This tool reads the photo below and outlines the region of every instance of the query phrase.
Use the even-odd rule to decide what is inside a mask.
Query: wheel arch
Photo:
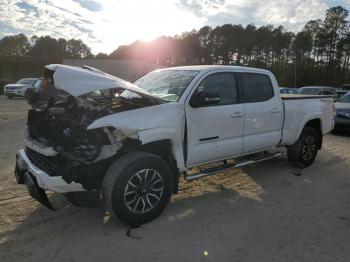
[[[294,140],[294,142],[293,144],[299,139],[305,127],[311,127],[315,129],[318,133],[319,134],[318,149],[321,149],[322,147],[323,138],[322,127],[322,120],[320,117],[316,116],[315,117],[311,117],[305,120],[303,126],[302,124]]]
[[[183,155],[180,154],[182,149],[182,144],[170,137],[165,135],[166,132],[159,133],[158,132],[159,136],[155,136],[154,130],[151,134],[148,130],[139,132],[139,139],[127,138],[123,141],[123,145],[117,153],[116,158],[120,157],[125,154],[135,151],[139,151],[148,152],[158,156],[162,158],[169,166],[171,170],[173,175],[174,183],[173,193],[177,193],[180,173],[182,172],[184,167],[183,162]]]
[[[318,149],[321,149],[322,147],[323,138],[322,129],[322,119],[320,118],[317,118],[310,120],[304,125],[304,129],[306,127],[311,127],[315,129],[318,133],[319,134]]]

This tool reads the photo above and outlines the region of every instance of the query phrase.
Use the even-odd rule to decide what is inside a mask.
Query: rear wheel
[[[71,192],[65,193],[65,196],[69,202],[75,206],[80,207],[93,207],[99,205],[101,202],[100,192],[98,191],[81,191],[77,192]]]
[[[104,179],[102,189],[102,196],[107,210],[116,218],[127,224],[135,226],[146,223],[156,218],[164,209],[170,201],[173,185],[173,178],[171,170],[165,161],[158,156],[147,152],[133,152],[122,157],[112,164],[107,173]]]
[[[313,163],[315,159],[320,145],[319,144],[321,140],[319,133],[314,128],[310,127],[305,127],[302,132],[297,142],[293,145],[288,147],[287,153],[288,155],[288,160],[293,164],[299,167],[308,167]]]

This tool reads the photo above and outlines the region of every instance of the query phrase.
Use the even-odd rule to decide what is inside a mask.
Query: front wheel
[[[164,209],[170,201],[173,185],[173,178],[172,173],[167,163],[159,157],[153,154],[146,152],[133,152],[122,157],[112,164],[105,176],[102,187],[102,196],[107,210],[111,213],[113,217],[117,218],[124,223],[134,226],[141,225],[155,219]]]
[[[289,161],[293,164],[299,167],[307,167],[311,165],[314,161],[316,157],[318,150],[321,146],[319,144],[321,140],[319,132],[311,127],[305,127],[302,132],[297,142],[293,145],[288,147],[287,153]]]

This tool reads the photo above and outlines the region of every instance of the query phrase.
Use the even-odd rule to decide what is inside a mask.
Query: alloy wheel
[[[162,177],[159,172],[153,169],[144,169],[139,171],[132,175],[127,184],[124,191],[124,200],[127,207],[131,212],[138,214],[143,214],[149,211],[155,207],[159,203],[163,193],[164,189],[164,182]]]
[[[305,142],[302,148],[302,156],[303,160],[307,161],[311,160],[314,155],[314,154],[316,150],[316,139],[313,135],[309,135],[305,140]]]

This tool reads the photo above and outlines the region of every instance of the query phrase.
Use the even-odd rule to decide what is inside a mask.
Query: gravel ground
[[[0,95],[0,261],[178,261],[345,261],[349,261],[350,253],[350,159],[350,135],[345,133],[325,136],[324,147],[311,167],[300,172],[288,164],[285,157],[248,167],[243,170],[238,169],[190,183],[182,181],[179,194],[173,197],[172,202],[165,211],[157,220],[135,229],[130,229],[109,217],[101,207],[93,208],[77,208],[70,205],[60,194],[50,194],[50,199],[58,210],[54,212],[46,209],[31,199],[22,185],[16,185],[13,174],[15,151],[23,146],[23,130],[26,120],[26,112],[29,108],[24,99],[9,100]]]

